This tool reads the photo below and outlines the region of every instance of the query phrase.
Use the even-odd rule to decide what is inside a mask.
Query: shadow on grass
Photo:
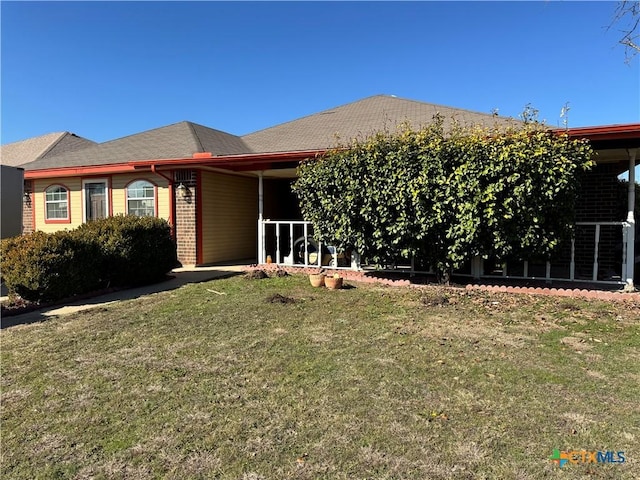
[[[40,304],[27,304],[23,307],[12,309],[3,309],[0,324],[0,330],[18,325],[24,325],[46,321],[57,316],[97,307],[115,302],[135,299],[147,295],[161,292],[174,290],[186,284],[199,283],[215,279],[227,278],[242,274],[245,272],[218,270],[189,271],[173,272],[160,281],[147,285],[128,288],[103,290],[61,300],[54,303]]]

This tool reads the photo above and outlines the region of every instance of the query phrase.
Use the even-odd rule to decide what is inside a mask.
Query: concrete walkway
[[[201,267],[188,267],[175,269],[169,274],[170,278],[164,281],[140,287],[120,290],[115,292],[75,301],[62,305],[51,306],[21,314],[1,318],[1,329],[17,325],[39,322],[51,317],[70,314],[76,312],[110,304],[118,301],[134,299],[147,295],[176,289],[186,284],[205,282],[209,280],[231,276],[241,273],[250,268],[248,265],[225,265],[221,266]]]

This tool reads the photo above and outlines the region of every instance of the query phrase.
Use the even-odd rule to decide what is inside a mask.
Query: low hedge
[[[97,289],[101,283],[99,265],[100,250],[94,242],[85,242],[68,230],[49,234],[38,232],[2,241],[1,252],[1,266],[3,280],[10,294],[16,294],[28,301],[52,301]]]
[[[177,265],[176,247],[172,238],[169,224],[164,220],[153,217],[143,217],[118,215],[97,221],[87,223],[80,226],[76,231],[78,235],[90,242],[97,242],[100,249],[103,265],[101,269],[105,278],[111,285],[126,286],[145,284],[159,279]]]
[[[177,265],[176,250],[168,224],[165,220],[149,217],[117,216],[87,223],[74,230],[51,233],[36,232],[2,241],[0,265],[4,282],[9,292],[30,301],[53,301],[110,286],[128,286],[139,285],[159,280]]]

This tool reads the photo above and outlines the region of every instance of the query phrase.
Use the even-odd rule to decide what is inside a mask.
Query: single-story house
[[[242,136],[238,136],[186,121],[97,144],[88,141],[62,151],[51,147],[30,162],[23,162],[25,182],[24,233],[35,230],[50,231],[75,227],[86,221],[120,213],[156,216],[167,219],[173,228],[180,262],[185,265],[201,265],[257,258],[259,262],[325,264],[325,255],[309,255],[321,246],[309,244],[313,226],[303,220],[290,187],[299,163],[343,142],[382,130],[392,130],[405,121],[415,127],[429,123],[435,114],[464,123],[488,124],[513,121],[503,117],[382,95],[377,95]],[[578,230],[565,262],[550,264],[491,265],[490,261],[472,264],[467,273],[474,276],[499,275],[510,277],[582,280],[632,284],[635,261],[634,188],[629,188],[621,218],[619,174],[629,170],[630,186],[634,185],[634,169],[640,144],[640,123],[568,129],[571,136],[590,139],[597,152],[597,166],[583,180],[583,197],[578,207]],[[339,261],[339,252],[329,250],[329,263],[350,268]]]

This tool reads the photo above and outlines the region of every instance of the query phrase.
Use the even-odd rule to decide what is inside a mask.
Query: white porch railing
[[[286,221],[258,220],[258,257],[259,263],[274,263],[278,265],[308,267],[359,270],[360,266],[359,254],[352,252],[340,252],[334,247],[315,240],[312,222],[305,221]]]
[[[589,229],[593,232],[577,235],[571,240],[569,257],[557,262],[546,261],[542,264],[525,261],[518,265],[508,264],[502,264],[493,275],[484,268],[481,277],[486,278],[502,277],[506,279],[527,279],[551,281],[563,281],[614,284],[624,284],[627,277],[627,268],[628,233],[631,226],[628,222],[576,222],[576,228],[583,230]],[[614,242],[620,249],[618,261],[611,260],[612,256],[618,256],[618,252],[609,250],[605,252],[609,259],[607,264],[610,268],[619,265],[619,271],[617,268],[605,274],[601,271],[602,249],[602,233],[606,230],[608,234],[607,246],[610,250]],[[617,235],[621,235],[619,244],[615,239]],[[621,229],[621,234],[615,233],[617,228]]]
[[[627,267],[628,233],[632,225],[627,222],[576,222],[576,228],[583,230],[593,230],[590,234],[578,236],[571,241],[569,256],[558,263],[546,262],[541,264],[525,261],[517,265],[502,264],[496,269],[492,269],[480,258],[473,259],[469,272],[457,272],[457,275],[487,278],[524,279],[534,280],[584,282],[611,284],[624,284],[627,277]],[[276,265],[361,270],[360,257],[354,252],[340,252],[332,246],[323,244],[315,240],[312,222],[306,221],[258,220],[258,263],[275,263]],[[608,236],[606,243],[608,249],[619,237],[620,252],[607,251],[608,265],[612,264],[611,257],[618,257],[615,264],[619,261],[619,271],[612,271],[610,275],[603,275],[601,271],[602,247],[602,233],[606,230]],[[406,265],[399,266],[393,271],[401,271],[412,274],[433,273],[415,268],[413,259],[409,259]],[[620,228],[622,233],[612,233],[612,229]]]

